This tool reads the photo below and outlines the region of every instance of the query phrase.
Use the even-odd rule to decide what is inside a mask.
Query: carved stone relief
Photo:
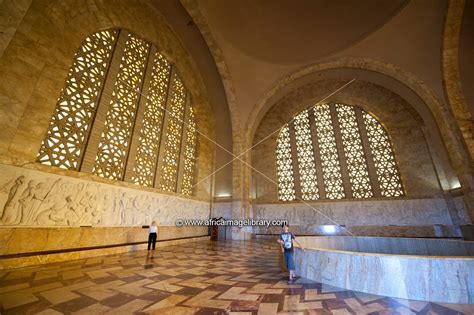
[[[209,203],[170,195],[165,195],[122,187],[116,187],[111,185],[24,169],[0,164],[0,172],[3,176],[0,180],[0,225],[57,226],[79,226],[83,225],[102,226],[134,226],[148,224],[153,220],[158,220],[161,225],[174,225],[176,219],[196,219],[209,218]]]

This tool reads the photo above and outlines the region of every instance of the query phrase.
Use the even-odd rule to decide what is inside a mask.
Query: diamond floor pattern
[[[154,252],[139,251],[128,253],[39,266],[0,271],[0,314],[161,314],[252,314],[256,315],[289,314],[474,314],[474,305],[440,304],[389,298],[336,288],[304,279],[288,286],[286,273],[282,270],[278,244],[269,241],[223,242],[205,241],[160,248]]]

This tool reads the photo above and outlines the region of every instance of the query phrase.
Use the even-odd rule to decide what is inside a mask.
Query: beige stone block
[[[8,292],[10,293],[6,293],[0,294],[0,303],[2,307],[8,310],[9,309],[19,306],[38,301],[38,297],[37,299],[33,294],[29,293],[21,292]]]
[[[47,291],[41,292],[40,293],[43,297],[47,299],[51,304],[57,304],[65,302],[79,297],[79,295],[71,291],[93,286],[96,284],[90,281],[86,281],[75,284],[59,288]]]
[[[169,308],[178,304],[189,298],[189,297],[190,296],[173,294],[168,297],[150,306],[143,310],[145,312],[157,311],[163,309]]]

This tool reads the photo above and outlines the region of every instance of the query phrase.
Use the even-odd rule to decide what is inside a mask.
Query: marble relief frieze
[[[134,226],[148,224],[153,220],[158,220],[161,225],[174,225],[176,219],[191,218],[209,218],[209,203],[170,195],[166,195],[134,189],[95,182],[4,165],[0,165],[0,221],[1,226],[14,226],[19,225],[34,226]]]
[[[300,225],[304,226],[317,225],[377,226],[384,226],[391,225],[398,226],[429,225],[451,225],[452,223],[445,200],[442,198],[428,198],[424,199],[375,200],[357,201],[340,201],[305,204],[301,203],[281,204],[260,204],[255,206],[254,211],[256,218],[276,219],[288,219],[290,225]]]

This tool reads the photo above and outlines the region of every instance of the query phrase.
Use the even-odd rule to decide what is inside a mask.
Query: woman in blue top
[[[283,225],[284,232],[280,234],[280,239],[277,241],[280,243],[283,254],[284,252],[286,265],[289,271],[289,282],[293,282],[295,279],[295,266],[293,254],[294,250],[293,245],[294,240],[304,252],[304,247],[297,241],[293,233],[289,232],[289,227],[287,223]]]

